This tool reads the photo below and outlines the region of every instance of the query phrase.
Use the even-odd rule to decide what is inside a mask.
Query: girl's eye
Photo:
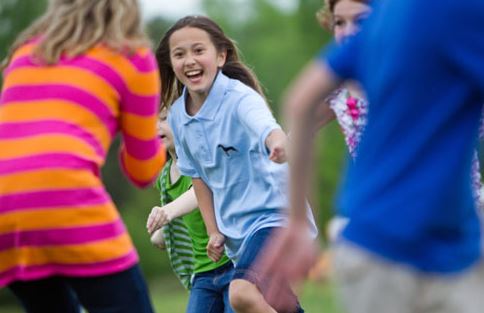
[[[333,27],[340,27],[344,26],[344,21],[342,20],[335,20],[333,23]]]
[[[203,53],[204,49],[202,48],[196,48],[195,51],[196,54],[200,54]]]
[[[182,57],[183,55],[183,53],[181,52],[175,52],[174,54],[173,52],[173,57],[178,59]]]

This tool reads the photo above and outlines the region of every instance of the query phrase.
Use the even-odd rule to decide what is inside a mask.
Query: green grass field
[[[184,313],[188,294],[181,286],[176,279],[170,278],[161,279],[150,285],[151,295],[156,312],[161,313]],[[313,283],[309,282],[303,286],[300,297],[300,302],[307,313],[315,313],[319,312],[330,313],[343,313],[338,305],[331,285],[326,283]],[[21,313],[20,307],[13,305],[0,305],[0,313]]]
[[[316,283],[308,282],[303,286],[300,297],[300,302],[307,313],[319,312],[330,313],[343,313],[336,300],[333,289],[330,284],[324,283]],[[157,312],[160,313],[173,313],[184,312],[187,299],[187,293],[180,287],[178,282],[174,280],[162,280],[151,286],[152,294],[152,299]]]

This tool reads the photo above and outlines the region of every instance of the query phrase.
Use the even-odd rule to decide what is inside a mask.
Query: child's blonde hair
[[[142,27],[138,0],[49,0],[47,11],[29,27],[21,33],[12,46],[7,57],[3,63],[3,67],[7,66],[16,49],[31,39],[36,38],[40,40],[38,45],[35,49],[34,55],[37,60],[48,65],[56,64],[64,52],[69,57],[74,57],[83,54],[89,49],[101,42],[108,47],[118,51],[131,53],[137,48],[150,45],[144,33]]]

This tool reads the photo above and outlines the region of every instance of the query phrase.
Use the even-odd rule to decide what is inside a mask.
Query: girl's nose
[[[185,59],[185,65],[191,65],[195,63],[195,59],[194,59],[193,55],[189,54],[188,53]]]

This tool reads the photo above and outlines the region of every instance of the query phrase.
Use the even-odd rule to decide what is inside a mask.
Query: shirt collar
[[[219,109],[222,104],[222,101],[226,90],[229,83],[230,79],[220,71],[219,71],[216,77],[208,95],[198,113],[191,117],[186,111],[186,106],[187,88],[185,87],[182,94],[184,112],[186,117],[184,124],[187,124],[191,121],[195,119],[200,120],[200,119],[207,120],[214,120],[215,116]]]

